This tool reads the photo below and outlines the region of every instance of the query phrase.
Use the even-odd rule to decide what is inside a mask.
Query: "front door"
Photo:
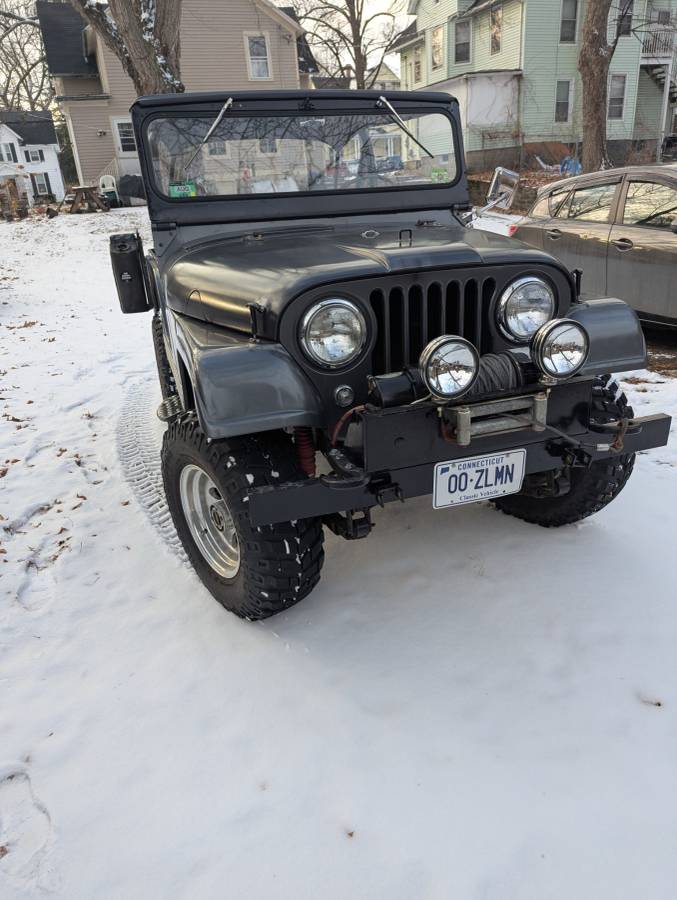
[[[582,294],[585,299],[606,296],[606,264],[608,240],[620,179],[614,181],[582,186],[574,190],[550,221],[544,224],[544,249],[558,258],[571,270],[582,269]]]
[[[628,179],[616,224],[611,229],[607,267],[607,286],[609,295],[621,298],[635,308],[644,320],[661,322],[668,320],[677,325],[677,234],[672,233],[671,226],[677,215],[677,182],[662,176],[660,180]]]

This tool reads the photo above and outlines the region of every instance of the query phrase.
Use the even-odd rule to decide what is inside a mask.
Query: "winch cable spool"
[[[524,383],[524,376],[518,361],[509,353],[505,352],[498,354],[486,354],[480,358],[480,363],[478,377],[471,389],[463,397],[465,399],[505,390],[515,390],[521,388]]]

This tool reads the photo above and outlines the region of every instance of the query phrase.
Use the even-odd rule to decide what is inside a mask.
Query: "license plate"
[[[524,476],[526,449],[520,449],[506,452],[439,463],[435,466],[433,489],[433,507],[437,509],[470,503],[515,493],[521,489]]]

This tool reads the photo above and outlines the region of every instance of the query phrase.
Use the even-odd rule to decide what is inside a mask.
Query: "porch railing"
[[[671,57],[675,49],[675,35],[673,31],[657,30],[645,33],[642,43],[642,55],[647,57],[660,58]]]

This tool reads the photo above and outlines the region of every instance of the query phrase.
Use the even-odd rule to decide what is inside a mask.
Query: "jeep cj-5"
[[[145,254],[138,234],[113,235],[110,254],[123,312],[153,311],[152,332],[163,399],[157,414],[168,423],[161,454],[166,499],[187,554],[204,584],[227,609],[252,620],[274,615],[305,597],[319,581],[323,557],[323,526],[350,540],[369,536],[374,506],[428,494],[436,511],[488,499],[506,513],[543,526],[562,526],[597,512],[620,493],[632,471],[636,451],[666,444],[671,420],[665,414],[636,419],[611,374],[646,366],[644,338],[635,313],[618,298],[583,303],[579,297],[580,273],[571,273],[552,257],[506,237],[465,227],[469,206],[458,105],[448,94],[315,91],[169,95],[141,98],[131,107],[155,247]]]

